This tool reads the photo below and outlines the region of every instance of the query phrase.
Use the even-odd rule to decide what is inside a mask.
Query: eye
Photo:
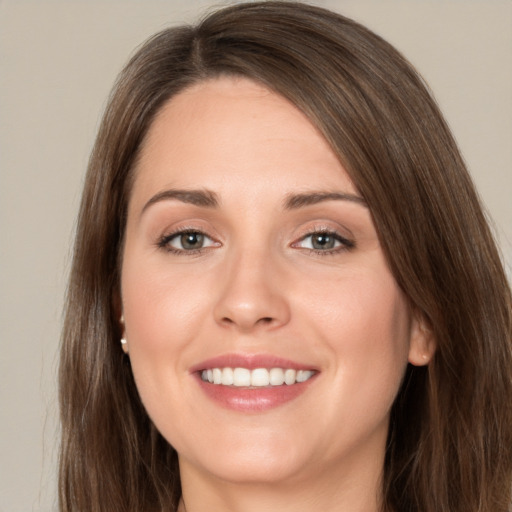
[[[169,234],[165,236],[159,241],[158,246],[166,249],[172,252],[184,253],[185,252],[196,252],[208,247],[219,245],[205,234],[199,231],[189,230]]]
[[[292,246],[312,250],[316,252],[324,252],[326,253],[349,249],[355,246],[354,242],[347,239],[335,232],[327,231],[318,231],[307,235],[294,244]]]

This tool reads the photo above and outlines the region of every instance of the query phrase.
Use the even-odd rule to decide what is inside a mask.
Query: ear
[[[124,318],[124,314],[121,314],[119,322],[120,322],[121,334],[121,339],[120,341],[122,349],[125,354],[128,354],[129,348],[128,350],[128,345],[125,332]]]
[[[408,358],[409,363],[416,366],[424,366],[429,364],[433,357],[436,349],[436,341],[433,333],[425,318],[418,312],[412,316],[411,335]]]
[[[119,290],[116,289],[112,294],[111,299],[111,305],[114,317],[114,318],[119,319],[119,326],[123,335],[124,335],[123,307]]]
[[[124,315],[123,310],[121,299],[119,293],[114,293],[112,299],[112,306],[115,316],[118,320],[119,332],[121,333],[121,337],[120,341],[123,352],[126,354],[128,353],[128,346],[125,331]]]

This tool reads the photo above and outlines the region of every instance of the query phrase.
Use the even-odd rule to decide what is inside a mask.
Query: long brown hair
[[[139,399],[127,357],[121,352],[119,317],[119,273],[128,198],[137,154],[154,116],[168,99],[193,83],[221,75],[241,75],[260,82],[295,103],[323,133],[368,204],[392,273],[416,312],[428,325],[437,344],[436,355],[427,368],[409,367],[392,410],[383,479],[383,511],[505,512],[509,508],[512,477],[512,322],[510,289],[478,198],[455,143],[437,107],[420,77],[394,48],[361,25],[327,10],[302,4],[270,1],[235,5],[213,13],[196,26],[168,29],[152,37],[133,57],[119,77],[107,107],[91,157],[80,209],[63,336],[60,373],[62,440],[60,464],[60,511],[75,512],[175,510],[181,493],[176,452],[154,428]]]

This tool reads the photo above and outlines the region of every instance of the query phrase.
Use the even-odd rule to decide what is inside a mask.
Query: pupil
[[[184,249],[196,249],[201,247],[203,243],[204,236],[199,233],[186,233],[181,235],[181,244]]]
[[[327,234],[316,234],[312,241],[313,248],[318,249],[330,249],[334,247],[334,238],[331,236]]]

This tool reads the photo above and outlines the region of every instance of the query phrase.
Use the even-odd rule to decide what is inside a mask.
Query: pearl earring
[[[120,340],[123,352],[128,354],[128,350],[127,341],[125,337],[122,337]],[[123,331],[124,331],[124,314],[121,314],[120,321]]]
[[[126,353],[128,353],[128,349],[127,340],[125,338],[121,338],[120,340],[123,352]]]

